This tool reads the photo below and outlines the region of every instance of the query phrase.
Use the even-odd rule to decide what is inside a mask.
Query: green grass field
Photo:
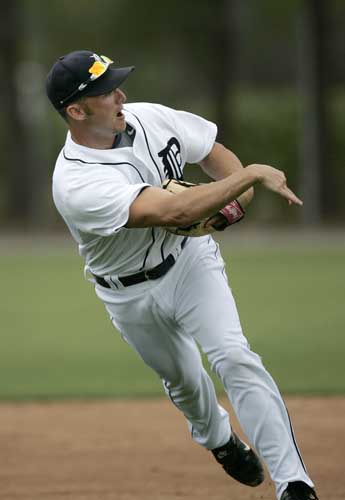
[[[4,400],[105,397],[148,397],[162,394],[160,380],[142,362],[121,339],[111,325],[102,303],[95,297],[92,285],[84,281],[82,273],[82,260],[68,250],[54,254],[42,252],[6,254],[1,256],[0,263],[2,286],[0,308],[1,320],[0,375],[0,398]],[[266,366],[278,382],[282,391],[292,393],[345,393],[345,365],[344,361],[345,343],[345,247],[329,249],[313,248],[290,252],[264,248],[241,251],[223,252],[227,262],[227,270],[240,313],[244,330],[253,349],[260,353]]]

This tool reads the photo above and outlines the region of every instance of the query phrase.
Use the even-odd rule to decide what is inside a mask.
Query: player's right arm
[[[129,216],[126,227],[131,228],[150,227],[155,226],[186,227],[201,219],[211,216],[256,183],[260,183],[268,189],[287,199],[290,204],[302,205],[302,201],[288,188],[284,173],[267,165],[253,164],[223,179],[208,184],[198,185],[188,189],[182,193],[174,194],[157,187],[146,187],[138,196],[131,205],[129,211]]]

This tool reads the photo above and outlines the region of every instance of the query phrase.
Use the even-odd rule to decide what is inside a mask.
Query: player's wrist
[[[264,173],[261,165],[257,164],[251,164],[246,167],[245,166],[245,170],[251,178],[253,184],[257,183],[257,182],[261,183],[263,181],[264,177]]]
[[[248,189],[248,190],[241,194],[242,195],[237,196],[237,200],[243,208],[246,208],[251,202],[254,196],[254,188],[253,186]]]

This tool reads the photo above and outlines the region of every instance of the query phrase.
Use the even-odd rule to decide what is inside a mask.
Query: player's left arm
[[[199,163],[204,172],[210,177],[215,180],[220,180],[244,168],[241,162],[235,154],[220,143],[215,142],[209,154]],[[254,188],[251,187],[237,198],[242,207],[246,207],[252,199],[254,194]]]

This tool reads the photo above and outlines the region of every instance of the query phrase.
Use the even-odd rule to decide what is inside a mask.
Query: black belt
[[[175,257],[171,254],[169,254],[166,259],[156,266],[148,270],[137,273],[132,275],[120,277],[117,278],[125,287],[137,284],[149,280],[154,280],[159,278],[165,275],[173,266],[176,261]],[[93,275],[97,283],[102,286],[107,288],[111,288],[107,281],[103,278],[97,275]],[[188,237],[185,237],[181,244],[181,249],[183,249],[187,241]]]

